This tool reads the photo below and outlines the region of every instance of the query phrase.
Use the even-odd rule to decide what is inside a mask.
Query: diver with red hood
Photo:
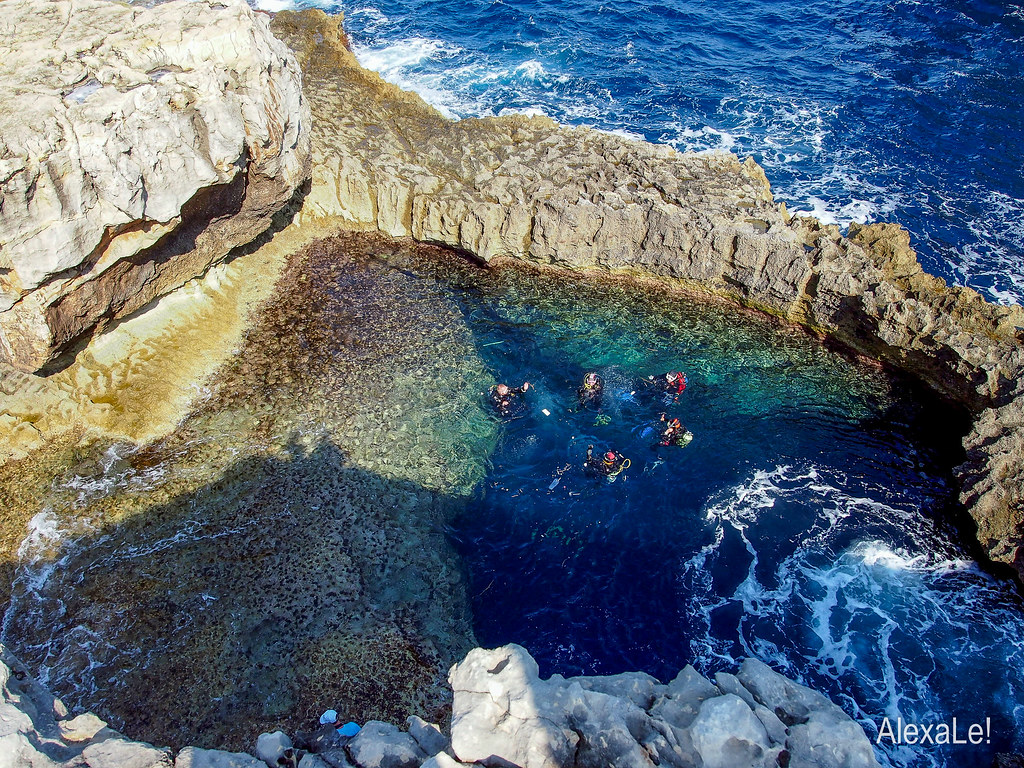
[[[587,455],[584,465],[584,469],[592,473],[613,479],[630,466],[630,460],[617,451],[610,450],[598,456],[593,453],[594,445],[588,445]]]

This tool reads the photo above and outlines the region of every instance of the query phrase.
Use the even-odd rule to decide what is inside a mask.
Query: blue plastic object
[[[357,723],[350,721],[337,730],[339,734],[346,737],[351,737],[356,735],[362,729]]]

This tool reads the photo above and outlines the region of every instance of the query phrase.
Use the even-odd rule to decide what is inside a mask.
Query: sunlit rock
[[[236,246],[249,242],[270,225],[272,216],[290,199],[308,175],[310,121],[294,57],[270,34],[267,20],[239,0],[166,3],[150,9],[96,0],[18,0],[5,4],[5,24],[0,33],[0,185],[0,354],[24,370],[37,370],[84,333],[127,315],[205,271]]]
[[[1024,467],[1019,460],[1022,437],[1006,405],[1019,396],[1015,386],[1024,372],[1024,309],[988,304],[972,289],[952,286],[922,270],[905,229],[893,224],[851,225],[847,237],[838,228],[807,217],[793,217],[774,199],[765,173],[751,158],[744,161],[729,153],[680,154],[672,149],[587,129],[560,126],[546,118],[517,115],[450,122],[414,94],[404,92],[361,67],[346,46],[340,18],[311,11],[278,14],[271,26],[295,51],[302,66],[314,118],[312,187],[300,217],[447,245],[487,260],[505,256],[565,267],[654,275],[697,292],[718,294],[785,319],[915,375],[982,420],[966,439],[967,461],[959,470],[965,504],[980,526],[979,539],[992,559],[1024,570]]]
[[[453,690],[452,749],[458,759],[495,766],[514,764],[530,768],[592,768],[658,766],[738,768],[776,766],[784,751],[794,766],[877,766],[870,743],[860,726],[828,699],[779,675],[759,662],[747,661],[739,677],[728,675],[729,685],[743,689],[745,697],[722,691],[688,667],[668,686],[638,675],[622,675],[606,678],[539,678],[537,665],[525,650],[513,644],[493,650],[475,649],[449,673]],[[801,728],[788,731],[781,720],[767,709],[772,706]]]

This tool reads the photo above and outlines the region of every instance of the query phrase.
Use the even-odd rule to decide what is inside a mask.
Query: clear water
[[[1024,722],[1024,618],[1015,589],[982,573],[958,544],[959,536],[949,523],[955,499],[949,469],[958,456],[956,415],[905,383],[829,351],[802,334],[714,305],[646,292],[642,287],[504,270],[466,286],[461,298],[481,355],[498,381],[532,383],[526,414],[504,423],[485,483],[452,532],[469,569],[475,633],[485,647],[515,641],[531,649],[545,674],[609,674],[639,668],[667,680],[688,662],[709,674],[755,655],[839,701],[875,737],[884,716],[917,722],[980,722],[992,717],[992,742],[981,748],[879,748],[884,765],[989,765],[995,749],[1021,748],[1018,734]],[[634,378],[673,369],[686,369],[691,384],[676,403],[640,394]],[[623,452],[632,463],[613,483],[586,474],[581,467],[589,445]],[[662,411],[680,417],[696,438],[685,448],[652,448],[655,425]],[[575,391],[586,371],[597,370],[607,382],[603,412],[579,409]]]
[[[260,731],[308,729],[329,705],[359,721],[378,719],[401,723],[411,713],[436,721],[446,713],[450,695],[442,683],[449,667],[474,645],[464,577],[443,528],[484,476],[497,431],[476,397],[488,376],[457,304],[446,287],[388,267],[372,255],[378,242],[366,239],[312,248],[295,258],[233,358],[216,374],[195,409],[171,435],[149,447],[122,443],[81,446],[56,459],[52,475],[41,478],[34,468],[48,456],[0,468],[0,499],[20,498],[22,508],[0,510],[28,521],[0,637],[71,708],[91,709],[133,737],[156,743],[251,750]],[[39,484],[30,497],[18,490],[27,483]]]
[[[690,150],[727,149],[762,163],[778,197],[796,211],[811,212],[829,222],[895,221],[907,226],[929,272],[979,289],[990,298],[1019,303],[1024,295],[1024,127],[1024,11],[1019,3],[958,0],[797,0],[696,2],[692,0],[372,0],[254,0],[267,9],[314,5],[343,12],[360,61],[454,117],[520,112],[543,113],[569,124],[584,124]]]
[[[94,709],[135,736],[164,743],[247,748],[260,730],[305,728],[329,705],[358,719],[441,715],[445,672],[470,644],[525,644],[547,673],[605,673],[641,669],[666,679],[688,662],[709,674],[752,654],[829,695],[874,733],[884,715],[917,721],[992,720],[992,743],[973,750],[880,749],[886,765],[986,766],[997,749],[1024,749],[1024,607],[1013,588],[979,571],[949,521],[960,418],[912,387],[758,315],[625,282],[535,272],[525,267],[483,269],[443,252],[352,236],[312,249],[290,267],[274,298],[192,415],[167,439],[147,448],[118,444],[79,448],[34,505],[1,637],[73,706]],[[489,411],[484,393],[500,381],[532,383],[523,417],[505,423]],[[633,393],[636,377],[676,368],[687,371],[691,385],[675,404]],[[632,464],[614,483],[582,473],[586,445],[621,450]],[[662,411],[679,416],[696,436],[688,447],[653,450],[650,429]],[[575,390],[587,370],[599,370],[608,385],[603,412],[576,410]],[[22,480],[4,470],[0,492]]]

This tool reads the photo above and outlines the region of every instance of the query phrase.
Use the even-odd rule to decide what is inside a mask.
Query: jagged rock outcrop
[[[301,77],[293,55],[270,33],[267,17],[252,11],[242,0],[172,2],[149,9],[98,0],[13,0],[5,4],[0,40],[0,355],[24,370],[38,370],[84,333],[131,313],[205,271],[237,245],[248,243],[270,225],[272,216],[295,195],[309,173],[309,112],[301,93]]]
[[[291,766],[299,768],[447,768],[466,765],[530,768],[639,768],[660,765],[676,768],[771,768],[787,764],[793,768],[871,768],[877,765],[870,743],[859,725],[822,695],[791,681],[755,659],[746,660],[736,676],[719,672],[714,684],[688,666],[667,686],[640,672],[612,676],[540,679],[535,660],[520,646],[509,645],[493,650],[475,649],[449,672],[454,698],[450,739],[436,726],[410,716],[407,733],[386,722],[369,721],[354,738],[337,736],[328,724],[314,740],[293,741],[283,732],[261,734],[253,755],[185,747],[175,757],[170,750],[128,740],[90,713],[74,717],[0,647],[0,766],[7,768],[245,768]]]
[[[460,249],[486,260],[508,257],[577,268],[598,268],[657,276],[696,291],[718,294],[807,327],[863,353],[917,375],[943,395],[965,406],[979,419],[965,441],[967,461],[960,469],[964,502],[979,524],[979,538],[993,560],[1014,565],[1024,574],[1021,445],[1024,441],[1016,383],[1024,366],[1024,309],[988,304],[972,289],[952,287],[921,270],[906,231],[895,225],[850,226],[849,236],[809,218],[790,218],[784,206],[775,203],[765,174],[751,159],[743,162],[731,154],[681,155],[673,150],[583,128],[566,128],[544,118],[506,117],[449,122],[415,95],[401,91],[360,67],[346,46],[339,19],[310,11],[278,14],[271,27],[294,49],[301,63],[314,118],[312,187],[301,214],[306,221],[331,217],[349,227],[372,229]]]
[[[464,762],[495,766],[513,764],[527,768],[590,768],[659,766],[721,768],[795,766],[877,766],[872,747],[860,726],[823,696],[780,675],[758,660],[747,659],[736,676],[720,674],[717,686],[688,666],[667,686],[640,672],[607,677],[539,679],[537,664],[520,646],[509,645],[493,650],[475,649],[448,676],[453,687],[452,754]]]

